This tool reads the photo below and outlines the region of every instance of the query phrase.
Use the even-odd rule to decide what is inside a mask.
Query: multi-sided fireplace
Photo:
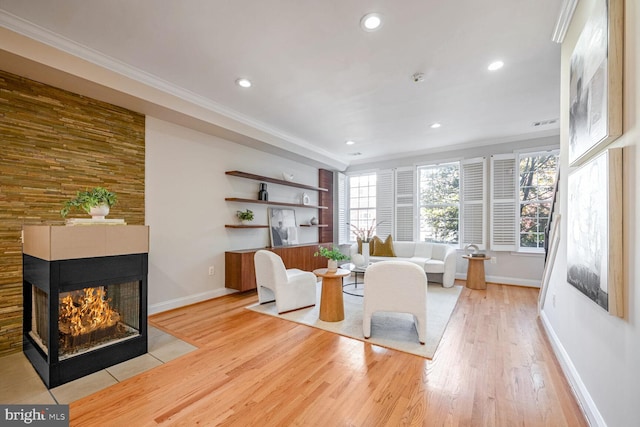
[[[24,227],[23,270],[23,351],[47,386],[51,388],[147,352],[147,278],[148,226],[113,226],[93,225],[68,227],[28,226]]]

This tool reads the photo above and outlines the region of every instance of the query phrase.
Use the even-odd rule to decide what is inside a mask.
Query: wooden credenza
[[[229,251],[225,252],[225,287],[241,291],[245,291],[256,289],[256,285],[254,261],[254,253],[261,249],[247,249],[243,250]],[[327,263],[327,259],[323,257],[314,257],[314,253],[318,250],[318,246],[324,246],[329,248],[333,245],[329,244],[313,244],[282,247],[262,248],[271,251],[279,255],[282,259],[286,268],[297,268],[306,271],[312,271],[316,269],[326,267]]]

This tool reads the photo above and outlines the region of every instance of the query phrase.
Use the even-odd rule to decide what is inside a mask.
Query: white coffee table
[[[350,271],[354,274],[355,278],[355,282],[343,284],[343,293],[354,296],[363,297],[364,287],[364,280],[360,283],[361,287],[358,289],[358,276],[359,274],[363,276],[367,268],[371,263],[365,266],[358,266],[353,263],[345,263],[340,266],[341,269],[345,269]]]

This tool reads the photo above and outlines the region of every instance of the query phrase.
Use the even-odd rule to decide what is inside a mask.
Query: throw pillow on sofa
[[[391,234],[383,242],[378,236],[374,236],[373,241],[373,252],[372,256],[391,257],[396,257],[393,246],[393,242]]]

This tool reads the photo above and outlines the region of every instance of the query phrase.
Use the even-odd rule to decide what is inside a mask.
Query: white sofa
[[[435,282],[442,283],[443,287],[449,287],[453,286],[455,280],[456,266],[456,251],[454,247],[444,244],[421,242],[398,242],[394,241],[393,246],[396,257],[388,257],[370,256],[370,261],[375,262],[387,260],[400,260],[409,261],[418,265],[424,269],[430,282]],[[350,257],[357,253],[357,244],[353,244],[350,248]]]

